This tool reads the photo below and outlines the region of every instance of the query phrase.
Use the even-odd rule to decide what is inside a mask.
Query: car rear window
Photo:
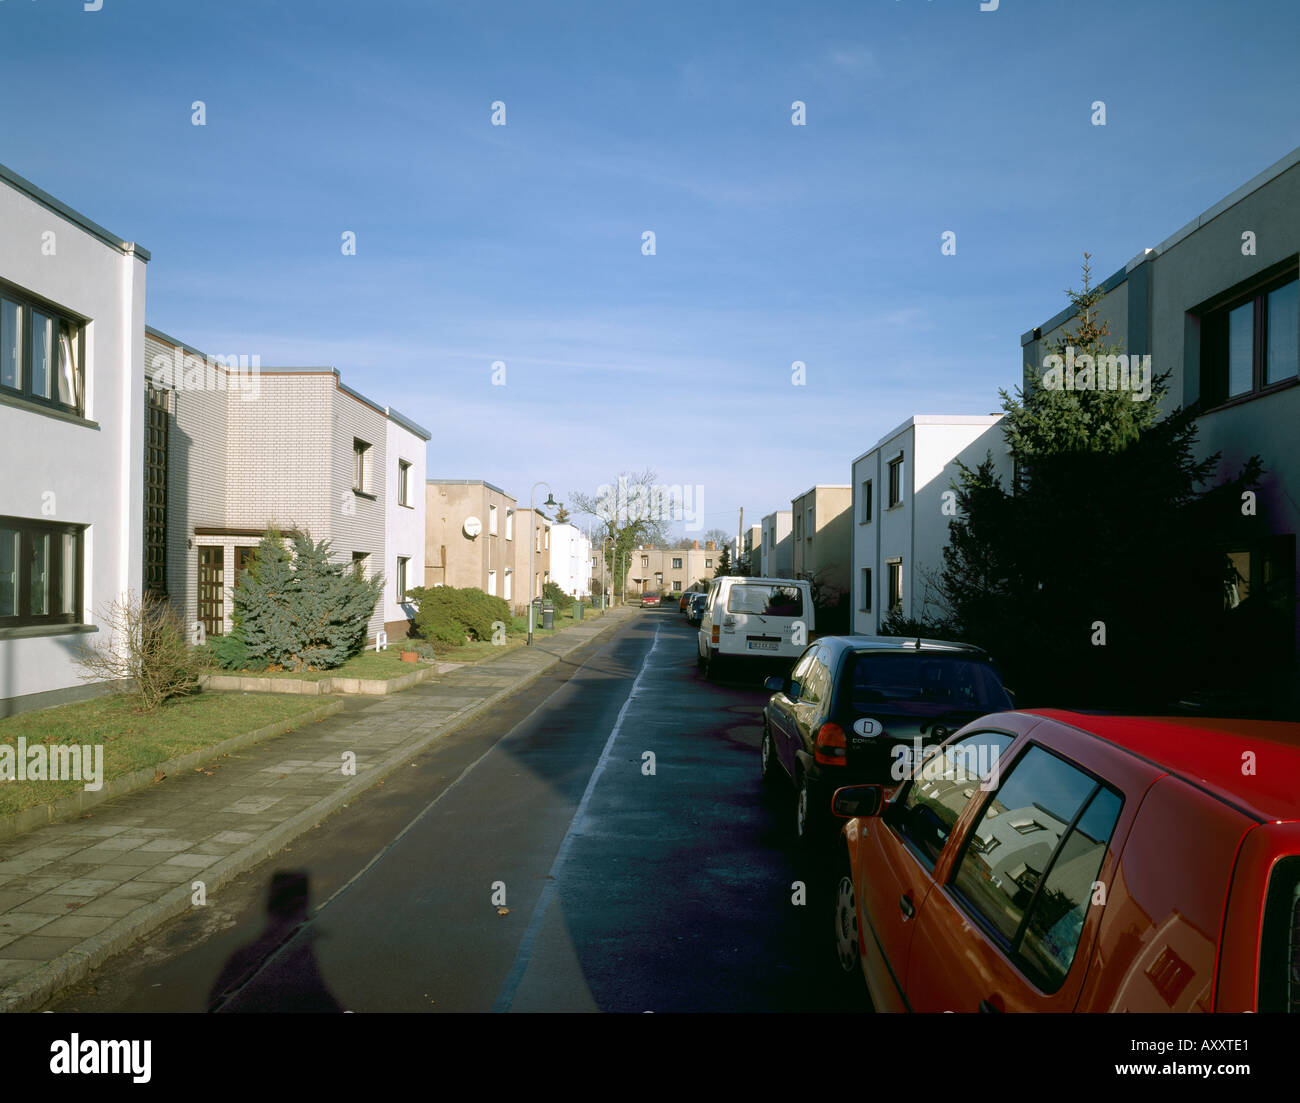
[[[1122,805],[1120,796],[1093,777],[1039,746],[1031,746],[1017,761],[970,831],[952,883],[954,890],[972,912],[979,916],[1023,972],[1047,994],[1058,990],[1070,970],[1093,897],[1093,889]]]
[[[952,708],[992,712],[1008,710],[1014,707],[992,663],[955,656],[922,652],[892,654],[858,652],[844,675],[850,687],[850,700],[854,708],[865,709],[884,703],[920,703]]]
[[[803,596],[801,587],[786,585],[741,584],[730,587],[727,603],[727,611],[733,613],[780,617],[798,617],[803,615]]]

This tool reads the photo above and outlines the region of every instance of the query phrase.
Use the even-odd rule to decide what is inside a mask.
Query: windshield
[[[1003,688],[998,673],[991,663],[954,656],[921,653],[887,654],[857,653],[846,675],[850,680],[852,705],[856,708],[878,708],[883,704],[893,703],[985,712],[1011,710],[1014,705]]]
[[[799,586],[743,584],[731,587],[727,603],[727,612],[780,617],[797,617],[802,615],[803,609],[802,591]]]

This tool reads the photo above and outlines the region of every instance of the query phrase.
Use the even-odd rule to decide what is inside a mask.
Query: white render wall
[[[114,247],[0,177],[0,279],[86,319],[86,418],[94,426],[0,403],[0,457],[6,477],[0,480],[0,514],[33,519],[51,519],[88,525],[85,541],[83,620],[98,625],[104,604],[128,592],[140,593],[142,581],[145,261],[132,246]],[[0,701],[83,686],[71,655],[82,643],[106,643],[103,633],[59,634],[0,639]],[[54,232],[55,255],[42,253],[45,232]]]
[[[779,578],[793,576],[792,510],[781,510],[770,514],[763,518],[761,525],[763,536],[763,546],[761,556],[761,573],[763,577]],[[769,536],[772,541],[769,549]]]
[[[425,581],[426,440],[390,417],[386,428],[387,476],[388,492],[385,513],[385,572],[387,577],[383,607],[383,619],[389,624],[414,616],[415,607],[409,603],[398,604],[396,590],[397,557],[407,557],[407,589],[423,586]],[[398,460],[404,460],[412,464],[408,473],[408,508],[398,503]]]
[[[551,579],[567,594],[583,597],[591,593],[591,544],[586,534],[571,523],[551,525],[551,546],[550,563]]]
[[[952,514],[945,512],[945,494],[959,477],[958,460],[974,468],[991,452],[1004,486],[1009,486],[1012,465],[1003,440],[1000,415],[974,416],[929,415],[910,418],[852,464],[852,627],[855,632],[875,635],[887,611],[888,587],[886,564],[895,557],[902,562],[902,614],[911,617],[924,616],[928,574],[941,570]],[[900,504],[892,509],[888,507],[888,464],[902,452],[904,489]],[[863,521],[862,482],[872,480],[873,516],[868,524]],[[862,568],[872,569],[871,611],[863,611]]]

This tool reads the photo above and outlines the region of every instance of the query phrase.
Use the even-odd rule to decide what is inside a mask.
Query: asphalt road
[[[722,685],[705,683],[695,669],[694,632],[674,608],[643,611],[631,624],[575,653],[552,674],[504,702],[496,715],[450,736],[286,849],[99,969],[46,1010],[147,1012],[338,1011],[799,1011],[865,1008],[865,998],[840,984],[833,965],[828,868],[793,849],[793,792],[763,795],[758,770],[763,670]]]

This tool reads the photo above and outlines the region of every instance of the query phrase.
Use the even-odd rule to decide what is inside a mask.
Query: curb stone
[[[610,629],[629,622],[622,616],[601,627],[590,639],[576,642],[519,681],[449,715],[446,725],[386,754],[367,770],[343,783],[338,790],[295,815],[210,868],[202,879],[210,892],[256,866],[279,851],[433,743],[469,723],[502,700],[534,683],[572,652],[596,640]],[[61,991],[83,979],[92,969],[190,907],[191,889],[183,884],[154,902],[142,906],[109,927],[40,966],[11,985],[0,990],[0,1013],[29,1011],[56,997]]]

